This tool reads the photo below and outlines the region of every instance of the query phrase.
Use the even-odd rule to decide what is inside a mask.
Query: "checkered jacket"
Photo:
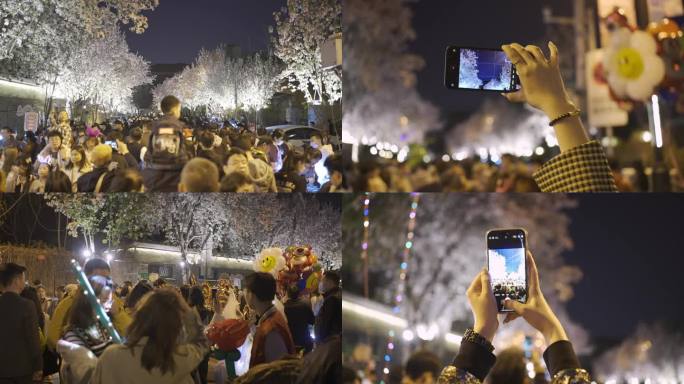
[[[617,192],[617,188],[604,152],[600,144],[594,140],[557,156],[542,166],[533,176],[542,192],[561,192],[566,193],[589,192]]]
[[[438,384],[481,384],[480,380],[473,375],[466,371],[453,366],[448,366],[443,369],[437,381]],[[552,379],[551,384],[588,384],[593,381],[587,371],[583,369],[567,369],[557,373]]]

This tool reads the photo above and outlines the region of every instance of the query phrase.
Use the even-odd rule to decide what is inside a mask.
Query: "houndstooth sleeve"
[[[567,193],[588,192],[618,192],[606,157],[602,147],[598,142],[592,141],[557,156],[545,164],[534,174],[534,178],[542,192],[563,192]]]

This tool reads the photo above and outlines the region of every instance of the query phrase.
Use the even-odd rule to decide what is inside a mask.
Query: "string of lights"
[[[414,231],[416,223],[416,215],[420,199],[420,194],[416,193],[411,193],[411,206],[407,228],[406,238],[404,244],[402,252],[402,260],[400,264],[399,281],[394,299],[394,304],[391,311],[396,315],[400,315],[406,289],[406,282],[410,259],[410,253],[413,246],[414,236]],[[390,371],[390,367],[392,359],[393,352],[395,348],[395,333],[393,329],[388,332],[386,351],[384,357],[383,380],[380,381],[381,384],[385,384]]]
[[[370,197],[370,193],[366,192],[363,202],[363,239],[361,248],[361,259],[363,263],[364,285],[364,297],[368,298],[369,294],[368,281],[368,249],[369,231],[370,221],[369,217]]]

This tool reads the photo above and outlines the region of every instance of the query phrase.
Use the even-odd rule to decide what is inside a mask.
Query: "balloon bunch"
[[[611,90],[611,95],[617,102],[629,104],[633,102],[647,101],[653,94],[661,91],[679,94],[684,90],[684,33],[681,28],[674,20],[664,19],[660,22],[650,24],[646,30],[639,30],[636,26],[629,25],[623,11],[617,8],[613,12],[601,20],[611,32],[610,42],[606,49],[605,59],[603,65],[603,74]]]
[[[289,246],[284,251],[279,248],[269,248],[265,249],[258,255],[254,261],[254,271],[270,273],[276,278],[280,287],[284,289],[292,285],[297,285],[302,294],[313,292],[317,289],[322,273],[322,267],[318,261],[318,257],[313,251],[310,245],[304,246]]]

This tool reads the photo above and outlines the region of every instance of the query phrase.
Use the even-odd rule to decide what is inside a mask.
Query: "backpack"
[[[150,137],[148,150],[145,156],[145,162],[148,168],[160,170],[181,170],[189,158],[182,129],[162,125],[153,129]]]

